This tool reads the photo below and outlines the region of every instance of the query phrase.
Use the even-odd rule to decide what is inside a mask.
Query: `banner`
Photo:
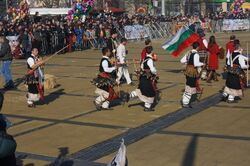
[[[129,39],[130,40],[135,39],[148,38],[149,36],[149,28],[141,25],[134,25],[130,26],[125,26],[124,28],[125,34],[125,38]]]
[[[223,22],[223,28],[222,26],[223,31],[227,31],[240,30],[246,30],[250,29],[250,23],[248,19],[224,19]]]

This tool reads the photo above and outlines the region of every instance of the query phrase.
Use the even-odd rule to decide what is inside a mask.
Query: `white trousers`
[[[136,91],[132,91],[130,94],[130,98],[134,98],[138,97],[138,95]],[[147,108],[151,108],[151,105],[153,104],[146,102],[144,102],[144,107]]]
[[[34,102],[39,101],[40,97],[39,98],[39,94],[36,94],[28,93],[27,103],[29,104],[33,104]]]
[[[127,82],[127,84],[130,84],[132,82],[129,74],[128,67],[120,67],[118,68],[117,79],[116,80],[118,84],[120,84],[120,80],[123,75],[124,75],[125,78]]]
[[[110,102],[106,100],[103,96],[100,96],[95,99],[96,104],[103,106],[101,107],[104,108],[109,108],[109,106]]]

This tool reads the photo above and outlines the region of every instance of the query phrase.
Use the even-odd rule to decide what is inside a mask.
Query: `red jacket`
[[[146,47],[144,48],[143,49],[141,53],[141,62],[145,59],[146,55]]]
[[[234,41],[231,41],[227,43],[226,46],[226,51],[230,50],[229,51],[231,55],[233,53],[235,49],[234,45]]]

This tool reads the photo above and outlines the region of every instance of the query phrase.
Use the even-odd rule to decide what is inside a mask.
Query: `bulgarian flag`
[[[198,34],[189,29],[187,26],[183,26],[176,34],[175,36],[174,36],[169,40],[162,45],[162,48],[171,53],[172,56],[177,57],[181,54],[181,52],[191,45],[196,41],[200,38],[199,37]]]

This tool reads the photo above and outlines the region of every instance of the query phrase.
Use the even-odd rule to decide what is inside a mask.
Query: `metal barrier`
[[[114,25],[115,28],[118,34],[118,38],[121,38],[126,37],[130,40],[134,40],[136,41],[141,40],[145,40],[145,38],[155,39],[159,39],[166,38],[172,36],[172,27],[170,22],[156,22],[152,23],[143,25],[136,24],[138,25],[129,25],[124,27],[123,29],[120,28],[116,25]],[[126,29],[125,27],[130,27],[131,31],[131,33],[129,30],[129,32],[124,29]],[[133,37],[127,37],[130,36],[133,35]]]

